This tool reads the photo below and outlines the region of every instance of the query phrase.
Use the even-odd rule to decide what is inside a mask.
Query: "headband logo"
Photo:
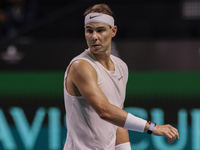
[[[90,13],[85,16],[85,26],[87,23],[94,22],[98,22],[106,24],[112,27],[114,26],[114,18],[111,16],[106,14],[100,13],[93,12],[95,13]]]
[[[89,17],[90,19],[101,16],[101,13],[100,15],[92,16]]]

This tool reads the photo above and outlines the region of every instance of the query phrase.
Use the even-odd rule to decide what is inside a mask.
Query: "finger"
[[[179,134],[177,129],[175,128],[171,130],[176,137],[177,138],[179,139]]]
[[[171,144],[170,138],[169,140],[168,138],[168,143]]]
[[[179,134],[177,128],[175,132],[176,132],[176,136],[179,140]]]
[[[171,143],[175,141],[176,139],[176,135],[171,131],[170,133],[169,131],[169,136],[170,134],[169,139],[169,143]]]
[[[175,134],[172,130],[169,134],[170,134],[172,138],[170,139],[176,139],[176,132]]]
[[[174,137],[169,140],[172,142],[174,142],[176,138],[177,137]]]
[[[169,144],[173,143],[175,141],[176,137],[169,139],[168,140]]]
[[[168,143],[171,144],[172,143],[171,139],[168,139]]]
[[[173,131],[172,133],[169,129],[166,133],[166,137],[169,139],[172,139],[174,136]]]
[[[172,138],[168,140],[171,142],[171,143],[175,141],[176,138]]]
[[[173,143],[173,139],[168,139],[169,144]]]
[[[178,132],[177,139],[179,139],[179,134]]]

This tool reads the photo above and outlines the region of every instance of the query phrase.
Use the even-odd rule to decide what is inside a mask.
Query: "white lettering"
[[[7,122],[3,112],[0,108],[0,141],[2,142],[2,146],[6,149],[8,150],[12,150],[17,149],[17,147],[14,139],[12,135],[12,133]]]
[[[61,129],[60,118],[61,120],[60,115],[60,110],[57,108],[50,108],[48,111],[49,127],[49,149],[54,150],[62,149],[61,148],[61,131],[60,131]]]
[[[31,126],[29,124],[27,120],[23,110],[20,108],[18,107],[14,107],[10,109],[10,113],[15,123],[17,129],[24,145],[25,149],[29,149],[29,150],[33,149],[36,141],[39,134],[40,128],[41,130],[43,119],[44,121],[45,114],[45,110],[44,108],[40,108],[36,111],[36,115]]]
[[[191,146],[192,144],[192,149],[195,150],[199,150],[200,148],[200,109],[193,109],[191,112],[191,118],[192,116],[191,123],[192,132],[191,135],[192,142]]]

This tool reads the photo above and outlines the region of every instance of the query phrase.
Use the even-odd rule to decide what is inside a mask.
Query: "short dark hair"
[[[105,4],[96,4],[90,7],[84,12],[84,16],[85,16],[90,13],[94,12],[106,14],[112,16],[115,20],[115,16],[113,12],[109,6]]]

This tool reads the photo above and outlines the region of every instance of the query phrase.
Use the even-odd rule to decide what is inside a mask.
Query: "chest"
[[[121,69],[116,67],[114,72],[109,72],[103,69],[99,74],[98,77],[98,82],[101,89],[111,104],[113,104],[117,106],[117,107],[121,107],[124,102],[125,98],[126,87],[126,83],[123,71],[119,70]]]

